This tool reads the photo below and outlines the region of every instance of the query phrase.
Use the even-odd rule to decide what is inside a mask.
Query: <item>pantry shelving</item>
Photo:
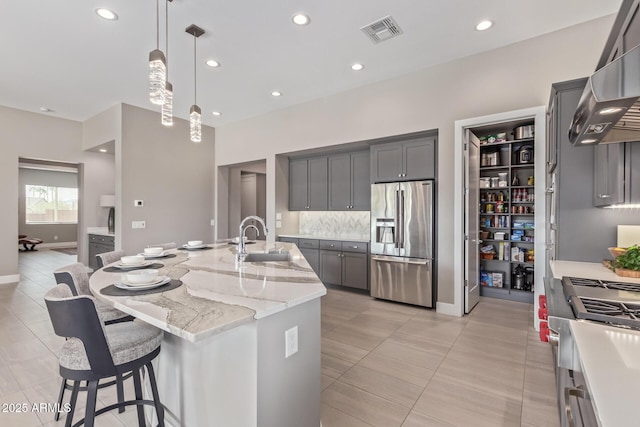
[[[533,273],[535,261],[534,249],[535,207],[535,192],[533,144],[535,138],[528,138],[516,140],[506,140],[506,132],[496,134],[486,135],[479,134],[480,144],[479,233],[480,243],[480,285],[481,295],[529,302],[533,302],[534,275]]]

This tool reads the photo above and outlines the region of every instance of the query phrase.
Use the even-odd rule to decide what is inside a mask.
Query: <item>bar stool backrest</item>
[[[75,263],[70,265],[59,268],[54,272],[54,276],[58,284],[63,283],[68,285],[74,295],[91,295],[89,287],[89,277],[85,267],[82,263]]]
[[[66,284],[59,284],[45,294],[45,301],[54,330],[56,335],[70,339],[79,339],[82,343],[92,372],[97,375],[104,376],[116,375],[116,370],[103,327],[103,323],[98,316],[92,296],[74,296]]]
[[[125,252],[121,250],[116,250],[114,251],[107,252],[100,254],[96,255],[98,267],[101,268],[116,261],[120,260],[125,254]]]

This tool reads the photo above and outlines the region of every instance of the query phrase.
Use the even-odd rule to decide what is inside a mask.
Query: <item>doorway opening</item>
[[[266,169],[266,159],[247,163],[219,167],[219,176],[224,175],[225,179],[220,182],[226,182],[225,191],[227,198],[226,209],[222,212],[218,212],[218,238],[224,238],[237,237],[241,221],[248,216],[257,216],[266,220],[266,182],[267,178]],[[264,240],[266,235],[256,222],[256,228],[250,227],[245,234],[249,240]],[[219,191],[219,197],[224,195]],[[221,202],[220,207],[225,206]]]
[[[38,247],[45,248],[64,248],[68,249],[77,248],[80,233],[80,227],[82,215],[81,187],[82,187],[80,171],[82,164],[37,159],[19,158],[18,234],[27,238],[42,240]]]
[[[541,255],[536,259],[532,284],[533,300],[537,310],[537,294],[543,292],[545,228],[545,201],[544,186],[546,174],[545,167],[545,107],[537,107],[457,121],[455,121],[455,188],[454,203],[455,207],[454,252],[454,304],[446,308],[447,313],[460,316],[471,311],[481,295],[480,261],[483,245],[488,246],[489,242],[484,242],[480,235],[481,221],[489,219],[496,221],[504,220],[505,224],[493,223],[484,224],[493,232],[491,245],[504,249],[502,255],[493,255],[490,261],[499,266],[494,269],[497,277],[503,280],[502,284],[510,286],[502,291],[508,296],[520,290],[511,281],[516,266],[513,262],[520,263],[519,259],[511,261],[510,245],[518,236],[514,233],[516,220],[523,224],[536,224],[531,232],[523,233],[532,238],[513,245],[517,247],[529,245],[533,251]],[[517,127],[526,122],[535,123],[535,132],[529,143],[533,146],[532,161],[529,166],[512,159],[513,150],[524,151],[525,144],[514,141],[514,136],[509,136],[503,144],[505,149],[505,168],[499,164],[482,166],[483,145],[477,136],[488,134],[491,130],[508,129]],[[498,213],[493,206],[488,207],[481,201],[480,180],[482,168],[482,176],[487,175],[486,170],[492,169],[488,175],[495,172],[496,178],[495,189],[485,190],[484,194],[503,191],[503,196],[512,203],[506,204],[508,211]],[[526,167],[533,181],[539,184],[535,186],[535,203],[515,203],[515,194],[520,195],[526,185],[514,187],[512,178],[520,177]],[[517,215],[511,218],[514,206],[518,209],[521,204],[524,210],[529,204],[529,212],[516,211]],[[500,188],[500,174],[506,172],[506,183],[502,182],[504,188]],[[496,163],[502,154],[497,144]],[[505,230],[498,230],[504,226]],[[527,215],[531,217],[522,219]]]

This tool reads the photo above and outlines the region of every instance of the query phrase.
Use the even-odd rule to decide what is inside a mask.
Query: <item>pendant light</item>
[[[173,100],[172,93],[173,91],[172,84],[168,81],[169,73],[168,61],[169,57],[169,47],[168,34],[169,14],[168,3],[174,0],[165,0],[165,30],[166,52],[166,78],[163,103],[161,113],[161,123],[165,126],[173,126]]]
[[[197,76],[196,53],[196,48],[197,38],[204,34],[204,30],[192,24],[184,30],[194,37],[194,105],[191,105],[189,119],[190,117],[190,140],[197,143],[201,142],[201,110],[197,103]]]
[[[149,57],[149,95],[151,103],[158,105],[162,105],[164,101],[164,95],[166,80],[166,60],[163,52],[159,48],[159,0],[157,0],[156,18],[156,49],[150,52]]]

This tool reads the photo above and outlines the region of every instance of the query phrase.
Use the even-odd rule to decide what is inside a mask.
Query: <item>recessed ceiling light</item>
[[[99,149],[99,152],[104,153],[108,152],[107,151],[106,149]]]
[[[210,66],[208,67],[216,68],[220,66],[220,63],[215,60],[211,59],[210,59],[206,61],[206,65]]]
[[[493,26],[493,22],[489,20],[484,20],[477,24],[475,28],[479,31],[483,31],[488,29],[492,27]]]
[[[280,97],[282,95],[281,92],[277,91],[274,91],[270,94],[275,97]]]
[[[364,67],[364,65],[359,63],[356,63],[351,66],[351,69],[355,71],[359,71],[363,69]]]
[[[217,111],[214,111],[213,110],[212,115],[217,116],[221,116],[221,113]]]
[[[596,139],[584,139],[579,142],[582,144],[591,144],[596,142]]]
[[[95,10],[95,13],[102,18],[108,20],[116,20],[118,19],[118,15],[114,12],[108,9],[104,8],[99,8]]]
[[[297,25],[303,26],[308,24],[310,23],[310,19],[307,15],[301,14],[297,14],[292,17],[292,21]]]
[[[51,113],[55,111],[51,109],[46,107],[40,107],[39,110],[44,113]]]

